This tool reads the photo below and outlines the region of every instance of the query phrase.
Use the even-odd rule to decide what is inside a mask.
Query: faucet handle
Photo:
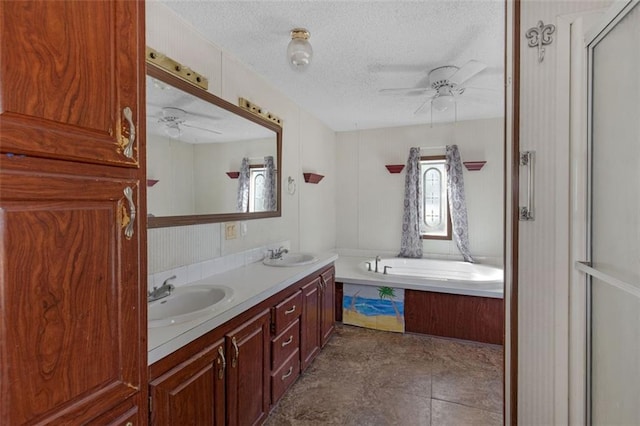
[[[174,275],[170,277],[166,279],[165,279],[162,285],[162,287],[163,287],[167,285],[171,285],[172,284],[168,284],[168,281],[178,278],[176,277],[178,276]]]
[[[387,274],[387,270],[389,269],[393,269],[392,268],[391,266],[384,266],[384,269],[383,274]]]
[[[368,270],[369,271],[371,271],[371,262],[365,262],[366,266],[367,264]]]

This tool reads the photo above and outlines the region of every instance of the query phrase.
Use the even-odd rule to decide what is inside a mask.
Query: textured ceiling
[[[445,65],[463,66],[468,60],[477,60],[487,64],[487,68],[465,83],[466,90],[457,100],[457,121],[503,116],[503,88],[504,2],[496,0],[459,1],[455,0],[389,1],[165,1],[167,5],[191,24],[208,39],[243,62],[281,91],[336,131],[408,125],[451,121],[455,119],[455,109],[434,112],[428,107],[418,114],[413,114],[428,98],[424,93],[384,95],[378,91],[386,88],[426,87],[428,70]],[[303,72],[294,71],[287,62],[286,53],[290,30],[295,27],[306,27],[310,32],[314,54],[311,66]]]

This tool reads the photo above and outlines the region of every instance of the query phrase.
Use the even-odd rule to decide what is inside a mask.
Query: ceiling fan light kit
[[[310,65],[313,54],[313,50],[309,42],[310,35],[309,31],[304,28],[294,28],[290,33],[291,39],[287,48],[287,55],[290,65],[296,70],[304,70]]]

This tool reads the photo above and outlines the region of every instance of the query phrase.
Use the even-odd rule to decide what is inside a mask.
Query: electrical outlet
[[[237,237],[238,230],[238,226],[237,222],[231,222],[229,223],[225,223],[225,240],[229,240],[236,239]]]

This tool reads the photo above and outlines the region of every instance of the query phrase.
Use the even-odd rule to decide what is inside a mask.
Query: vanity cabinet
[[[221,426],[225,425],[225,394],[226,372],[225,343],[224,339],[220,339],[194,356],[188,359],[150,383],[150,396],[153,403],[151,410],[151,424],[165,426],[195,424],[203,424]]]
[[[145,424],[147,415],[146,280],[146,230],[139,218],[145,216],[144,130],[143,95],[144,3],[135,1],[58,2],[44,1],[0,1],[0,100],[0,233],[2,237],[0,251],[2,308],[0,312],[0,363],[2,396],[0,412],[1,424]]]
[[[284,394],[319,352],[323,341],[322,336],[328,339],[333,329],[333,296],[334,268],[330,266],[308,276],[246,311],[150,366],[151,425],[180,425],[184,424],[241,426],[263,424],[270,410]],[[330,307],[331,313],[322,313]]]
[[[335,328],[335,267],[330,267],[321,272],[320,279],[320,331],[321,345],[323,348],[331,336]]]
[[[335,328],[335,268],[331,266],[310,277],[302,286],[303,306],[301,325],[301,368],[303,372],[310,364],[330,338]]]
[[[269,389],[270,355],[269,345],[270,341],[270,312],[268,308],[226,335],[227,359],[227,425],[232,426],[240,426],[260,424],[265,420],[269,413],[270,397]]]

